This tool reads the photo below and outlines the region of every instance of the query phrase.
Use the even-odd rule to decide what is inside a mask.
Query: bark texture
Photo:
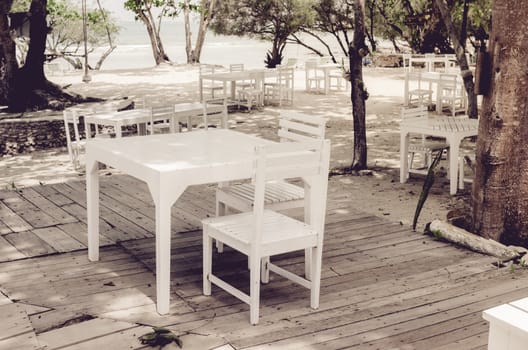
[[[8,14],[12,4],[12,0],[8,0],[0,2],[0,104],[5,105],[7,104],[10,98],[10,87],[13,83],[14,75],[18,67],[16,59],[16,47],[14,42],[9,35],[9,25]]]
[[[476,176],[472,193],[474,226],[476,232],[485,237],[494,239],[503,243],[528,246],[528,148],[525,143],[528,138],[528,51],[528,0],[495,0],[492,9],[492,30],[489,49],[492,63],[491,86],[488,95],[484,95],[476,153],[477,159]]]
[[[354,0],[354,36],[349,48],[349,54],[351,85],[351,94],[354,134],[354,141],[353,158],[351,166],[351,170],[361,170],[367,168],[367,152],[366,129],[366,114],[365,101],[368,96],[363,79],[362,68],[362,60],[368,53],[368,49],[365,44],[365,33],[364,18],[365,0]]]

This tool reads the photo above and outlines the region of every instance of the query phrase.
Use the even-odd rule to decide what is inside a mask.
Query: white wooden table
[[[213,183],[250,178],[253,167],[254,146],[273,142],[268,140],[226,129],[211,129],[185,133],[177,133],[109,139],[96,139],[87,143],[86,152],[87,210],[88,242],[88,256],[91,261],[97,261],[99,257],[99,189],[98,164],[100,162],[146,182],[153,198],[155,209],[156,233],[156,273],[157,313],[164,314],[169,312],[170,291],[171,229],[171,207],[189,185]],[[313,191],[308,189],[305,195],[311,203],[318,203],[312,196]],[[313,204],[314,218],[317,208]]]
[[[406,183],[408,176],[408,163],[409,133],[416,133],[430,136],[445,137],[450,147],[449,167],[450,183],[450,194],[453,195],[457,193],[458,175],[458,159],[460,144],[464,138],[478,135],[478,120],[465,117],[458,116],[456,117],[448,117],[408,118],[403,120],[400,124],[400,183]]]
[[[224,94],[227,94],[227,83],[230,82],[230,97],[233,102],[236,98],[236,82],[239,81],[255,80],[256,88],[263,88],[263,82],[266,77],[278,76],[278,71],[275,69],[252,69],[248,70],[229,72],[225,72],[209,74],[205,74],[201,76],[199,81],[200,101],[203,101],[203,80],[217,81],[222,83],[224,87]]]
[[[85,116],[84,120],[87,140],[91,137],[91,125],[95,125],[96,134],[97,134],[98,126],[111,126],[113,127],[118,138],[122,137],[122,127],[133,125],[138,125],[138,131],[144,135],[146,132],[144,126],[151,121],[151,109],[131,109],[133,110],[102,112]],[[141,130],[140,129],[140,125],[142,125]]]
[[[488,309],[483,312],[483,318],[489,322],[488,350],[524,350],[528,349],[528,298],[524,298],[519,300]]]

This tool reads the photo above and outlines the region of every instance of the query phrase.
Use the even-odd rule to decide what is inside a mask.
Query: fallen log
[[[433,220],[429,226],[429,233],[440,239],[442,239],[468,248],[474,251],[496,257],[503,261],[508,261],[519,258],[524,252],[520,252],[518,248],[506,246],[496,241],[479,236],[440,220]]]

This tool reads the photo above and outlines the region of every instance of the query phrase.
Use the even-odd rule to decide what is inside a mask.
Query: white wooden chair
[[[282,142],[299,142],[324,139],[326,124],[326,120],[320,117],[291,112],[287,113],[283,111],[279,120],[279,125],[278,136]],[[253,204],[255,189],[254,185],[250,183],[239,183],[219,187],[216,192],[216,216],[224,216],[229,208],[241,212],[247,212],[253,210]],[[267,185],[264,198],[266,207],[273,210],[281,210],[304,207],[304,189],[297,185],[287,182],[281,181],[277,181]]]
[[[277,77],[275,81],[271,82],[264,82],[264,100],[268,103],[277,103],[280,107],[284,102],[291,105],[293,104],[294,92],[294,68],[285,67],[277,68]]]
[[[309,92],[316,92],[320,93],[324,92],[324,85],[325,81],[324,72],[316,66],[318,66],[317,60],[310,59],[305,62],[305,76],[306,90]]]
[[[79,121],[79,116],[78,111],[73,108],[71,109],[65,109],[63,112],[65,135],[67,143],[67,148],[70,159],[75,169],[80,168],[80,154],[84,151],[86,142],[85,138],[81,138],[78,127]],[[73,136],[70,129],[70,125],[74,126],[73,127]]]
[[[157,106],[151,107],[151,121],[148,127],[149,134],[169,133],[171,129],[171,122],[175,113],[174,109],[174,105],[167,105],[165,106]],[[181,132],[181,126],[178,119],[175,121],[178,124],[174,126],[174,130]]]
[[[316,139],[320,140],[324,139],[326,124],[326,120],[321,117],[283,111],[279,120],[279,125],[278,136],[282,142],[301,142]],[[305,211],[305,221],[308,216],[307,211],[310,208],[305,207],[305,194],[304,188],[293,183],[282,181],[276,181],[271,183],[267,184],[264,196],[264,202],[267,208],[274,210],[284,210],[304,207]],[[224,216],[230,208],[240,212],[248,212],[253,209],[253,205],[255,190],[255,186],[251,183],[239,183],[226,186],[222,184],[217,188],[216,195],[216,216]],[[309,269],[310,265],[306,264],[305,276],[309,277],[311,273]],[[217,242],[217,247],[219,252],[223,252],[223,247],[221,242]],[[306,261],[311,260],[308,250],[306,253]]]
[[[209,80],[205,78],[202,82],[202,91],[204,95],[204,99],[213,99],[218,98],[218,93],[224,92],[224,85],[218,82]],[[214,74],[218,71],[215,66],[203,64],[199,66],[199,74],[201,79],[202,75]],[[205,97],[206,94],[211,97]]]
[[[319,307],[320,284],[322,260],[322,248],[324,232],[324,219],[326,208],[326,193],[327,189],[330,146],[329,140],[315,140],[317,141],[282,143],[257,147],[255,151],[254,174],[252,178],[255,188],[252,211],[233,215],[216,217],[203,220],[203,295],[211,295],[211,284],[214,284],[246,303],[250,305],[250,324],[257,324],[259,319],[260,289],[260,282],[268,283],[269,271],[274,272],[311,290],[310,306],[315,309]],[[318,199],[311,211],[313,221],[308,224],[265,208],[264,200],[266,187],[271,181],[280,181],[287,178],[300,176],[309,179],[314,186],[312,190]],[[213,274],[212,265],[213,239],[222,242],[248,257],[250,268],[250,292],[246,293],[236,288]],[[310,248],[313,257],[311,264],[312,273],[310,281],[273,264],[267,258],[276,255]]]
[[[210,99],[203,101],[203,118],[204,128],[207,129],[212,124],[213,124],[212,120],[215,119],[219,122],[214,126],[226,129],[228,128],[228,101],[226,96],[222,98]],[[188,130],[192,130],[192,125],[187,125]],[[210,108],[214,106],[218,107],[220,108]]]
[[[429,167],[432,162],[432,153],[440,151],[442,149],[446,149],[448,158],[449,158],[449,143],[442,141],[427,141],[425,135],[420,135],[420,141],[416,142],[410,142],[408,151],[409,163],[409,173],[426,174]],[[420,118],[428,118],[428,112],[427,107],[422,105],[414,108],[401,108],[401,119]],[[413,163],[414,157],[417,153],[422,155],[423,163],[421,167],[413,168]]]
[[[439,106],[437,106],[437,112],[443,112],[446,108],[453,117],[457,113],[466,111],[467,102],[464,86],[458,74],[447,74],[440,74],[440,79],[438,85],[438,91],[439,97],[437,98]]]
[[[432,104],[432,98],[433,90],[429,87],[423,86],[430,83],[422,81],[422,71],[413,71],[411,72],[407,72],[408,76],[409,82],[415,82],[417,85],[417,87],[408,91],[408,104],[420,106],[424,105],[428,106],[428,105]]]

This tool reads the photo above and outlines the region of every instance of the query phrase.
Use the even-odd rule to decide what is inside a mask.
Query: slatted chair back
[[[423,105],[420,105],[416,107],[402,108],[401,111],[401,116],[402,120],[405,119],[421,117],[427,117],[428,115],[428,110],[427,106]]]
[[[315,139],[324,139],[326,126],[326,119],[321,117],[293,112],[288,112],[284,111],[280,114],[278,135],[281,141],[309,141]]]
[[[229,69],[232,72],[237,72],[244,71],[244,64],[240,63],[235,63],[237,64],[230,64]]]
[[[266,184],[270,181],[280,181],[294,178],[316,176],[327,185],[328,167],[330,152],[330,140],[312,140],[310,141],[279,143],[274,145],[258,146],[255,150],[255,158],[256,158],[252,180],[255,187],[253,202],[253,211],[255,223],[255,230],[251,244],[260,245],[262,230],[262,221],[265,204],[265,196]],[[325,188],[322,200],[326,201],[326,185]],[[316,228],[322,235],[322,230],[322,226]],[[322,211],[326,210],[325,205]],[[323,218],[324,223],[324,213]]]
[[[174,105],[168,105],[164,106],[159,106],[151,107],[151,114],[150,133],[153,134],[158,133],[162,133],[166,132],[171,129],[171,122],[175,113],[174,109]],[[178,124],[173,126],[174,130],[179,132],[181,130],[178,119],[174,122]]]
[[[76,148],[80,147],[81,139],[78,127],[79,119],[79,115],[75,109],[65,109],[63,112],[64,127],[65,129],[65,135],[67,143],[67,148],[70,159],[72,163],[76,166],[78,162],[77,155],[78,150]],[[73,128],[73,136],[70,130],[70,124]]]

